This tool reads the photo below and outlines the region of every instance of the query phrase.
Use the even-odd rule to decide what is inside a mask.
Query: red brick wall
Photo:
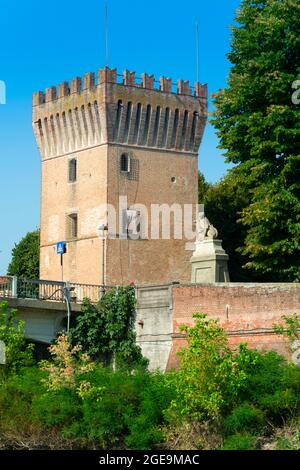
[[[218,318],[222,327],[227,331],[230,343],[234,349],[240,342],[247,342],[249,347],[268,350],[273,349],[284,355],[288,354],[286,341],[280,336],[275,335],[272,330],[273,324],[279,320],[281,316],[296,313],[300,314],[300,284],[244,284],[186,285],[174,286],[173,291],[173,345],[168,364],[168,368],[178,367],[178,358],[176,353],[185,345],[185,339],[178,329],[181,324],[193,324],[193,313],[205,313],[210,318]]]

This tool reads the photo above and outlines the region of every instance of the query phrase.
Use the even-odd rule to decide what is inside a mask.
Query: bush
[[[145,374],[140,374],[132,375],[122,371],[113,372],[109,369],[98,366],[91,372],[86,375],[84,380],[81,381],[77,394],[80,399],[80,407],[81,417],[63,428],[63,435],[69,438],[74,438],[94,443],[102,448],[109,446],[111,448],[116,448],[123,442],[128,430],[127,421],[131,415],[135,413],[139,406],[141,389],[144,387],[146,378]]]
[[[12,429],[18,429],[23,426],[27,426],[33,421],[32,408],[32,403],[40,394],[44,392],[44,388],[41,381],[45,374],[37,367],[31,366],[33,367],[24,368],[19,370],[18,375],[12,375],[6,378],[5,382],[0,386],[0,411],[1,419],[0,426]]]
[[[255,448],[257,437],[247,433],[242,434],[238,433],[233,435],[232,435],[225,438],[223,445],[222,450],[254,450]]]
[[[293,390],[288,388],[285,390],[278,390],[273,394],[263,395],[259,401],[260,405],[265,411],[268,418],[272,420],[275,424],[280,424],[284,423],[286,419],[295,416],[295,415],[299,409],[299,395]]]
[[[181,330],[186,333],[188,347],[181,350],[180,354],[181,360],[179,372],[174,377],[174,388],[176,392],[176,398],[172,401],[170,409],[170,416],[188,416],[194,419],[205,420],[214,418],[231,409],[237,398],[240,390],[246,380],[246,376],[242,368],[238,366],[234,356],[228,344],[228,339],[225,333],[216,320],[206,320],[205,315],[198,314],[194,315],[196,322],[194,327],[183,326]]]
[[[243,431],[248,431],[252,432],[257,433],[263,429],[265,423],[265,419],[263,411],[250,404],[245,403],[237,407],[233,410],[231,414],[224,419],[224,427],[225,433],[229,435]]]
[[[293,364],[288,364],[284,358],[273,351],[263,353],[253,350],[247,350],[248,359],[247,363],[242,364],[247,377],[240,394],[240,400],[250,402],[265,412],[267,418],[273,420],[275,424],[281,424],[282,420],[292,416],[300,410],[299,393],[300,395],[300,369]],[[243,362],[244,349],[241,354],[237,356],[237,362]]]
[[[64,428],[64,435],[69,437],[83,439],[89,442],[95,442],[102,448],[110,447],[117,448],[127,445],[132,449],[149,449],[155,444],[162,441],[163,436],[159,429],[159,425],[163,422],[163,411],[170,403],[172,391],[168,388],[166,377],[158,373],[152,374],[146,373],[142,370],[132,374],[125,371],[114,372],[109,369],[98,366],[94,371],[87,375],[86,380],[82,382],[79,393],[82,399],[82,418],[80,422],[73,423],[68,429]]]
[[[94,365],[87,354],[81,352],[81,346],[79,345],[72,347],[66,335],[62,334],[57,338],[56,343],[49,347],[49,350],[52,357],[52,361],[45,360],[40,362],[40,368],[48,373],[47,378],[43,381],[46,383],[48,390],[59,390],[65,388],[76,390],[81,376],[94,368]]]
[[[46,391],[33,399],[32,406],[32,419],[36,422],[42,423],[44,425],[50,427],[55,426],[59,426],[63,429],[68,427],[76,420],[80,420],[81,416],[80,401],[76,393],[68,388],[63,388],[63,389],[51,391]]]
[[[141,402],[139,408],[138,413],[130,417],[128,421],[129,434],[126,440],[127,445],[132,449],[137,450],[146,450],[163,441],[163,433],[160,427],[164,422],[165,417],[164,412],[170,405],[171,401],[174,397],[174,389],[169,379],[169,374],[165,375],[157,372],[148,375],[147,382],[141,392]]]
[[[0,365],[0,377],[9,373],[15,372],[22,367],[33,363],[33,344],[27,344],[24,336],[25,328],[25,322],[17,319],[17,311],[9,308],[7,302],[0,302],[0,340],[4,341],[5,347],[6,365]]]

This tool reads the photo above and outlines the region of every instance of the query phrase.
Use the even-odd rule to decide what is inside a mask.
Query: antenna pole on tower
[[[196,25],[196,81],[199,82],[199,24],[197,20]]]
[[[108,67],[109,58],[108,51],[108,0],[105,0],[105,26],[106,44],[106,66]]]

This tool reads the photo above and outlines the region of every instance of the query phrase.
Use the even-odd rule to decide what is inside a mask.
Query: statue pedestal
[[[191,258],[192,270],[191,283],[206,283],[225,282],[229,282],[228,261],[229,257],[222,248],[222,241],[214,239],[204,239],[203,241],[195,243],[195,250]]]

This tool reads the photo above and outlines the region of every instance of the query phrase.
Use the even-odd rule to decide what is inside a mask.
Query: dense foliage
[[[298,0],[244,0],[236,18],[236,25],[232,29],[232,41],[231,52],[227,55],[232,65],[227,88],[221,91],[215,99],[216,110],[213,122],[220,138],[220,148],[225,149],[227,161],[238,165],[233,175],[237,184],[249,200],[242,203],[241,219],[246,231],[245,237],[241,239],[240,251],[245,257],[245,266],[265,275],[269,279],[294,281],[300,279],[300,156],[299,152],[300,132],[300,120],[299,105],[292,101],[293,89],[293,82],[299,78],[300,70],[300,5]]]
[[[242,344],[235,353],[229,349],[227,337],[216,321],[208,320],[198,313],[195,317],[195,327],[183,327],[187,337],[187,346],[181,352],[180,370],[163,374],[159,372],[148,372],[143,368],[113,370],[91,360],[78,346],[73,347],[63,335],[51,349],[52,361],[44,361],[38,366],[22,368],[1,379],[0,396],[0,445],[4,435],[9,437],[9,445],[20,442],[26,442],[27,448],[41,448],[144,449],[158,448],[173,449],[210,449],[217,448],[241,450],[259,448],[278,429],[286,423],[294,430],[290,438],[274,438],[278,448],[300,448],[299,416],[300,368],[288,363],[275,352],[261,352],[250,350]]]
[[[195,327],[183,326],[182,330],[186,337],[188,346],[180,351],[181,365],[174,384],[176,392],[177,399],[172,402],[172,409],[180,415],[205,420],[215,418],[231,407],[246,379],[243,368],[237,367],[236,358],[229,347],[226,333],[218,324],[217,320],[206,320],[205,315],[194,315],[196,322]]]
[[[12,251],[12,258],[8,268],[8,275],[11,275],[25,278],[34,279],[39,279],[39,260],[40,238],[40,230],[35,230],[37,231],[30,232],[17,244],[16,244]]]
[[[98,305],[93,305],[87,298],[83,304],[81,314],[76,315],[75,322],[70,332],[70,339],[73,345],[80,344],[83,350],[87,353],[94,359],[100,360],[106,364],[110,363],[114,360],[119,366],[126,364],[127,367],[133,366],[138,363],[146,365],[147,361],[142,356],[140,348],[136,345],[135,340],[134,322],[135,316],[135,288],[131,286],[113,288],[107,291],[101,299]]]
[[[211,184],[206,181],[204,174],[199,171],[198,172],[198,203],[200,204],[204,204],[205,200],[205,197],[208,190],[211,186]]]
[[[0,369],[1,375],[5,375],[10,372],[17,372],[20,367],[30,364],[32,362],[33,346],[26,344],[24,336],[25,325],[24,321],[18,320],[16,310],[9,308],[7,302],[0,302],[0,340],[5,344],[5,364],[0,365]]]

